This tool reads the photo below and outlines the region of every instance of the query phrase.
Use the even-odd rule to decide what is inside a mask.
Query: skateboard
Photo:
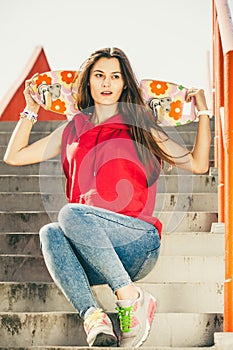
[[[189,123],[196,119],[194,99],[192,99],[191,103],[186,103],[185,99],[187,92],[187,88],[177,84],[156,80],[145,79],[140,81],[140,86],[143,97],[148,107],[153,113],[158,124],[166,126],[177,126]],[[76,106],[77,86],[78,71],[70,70],[56,70],[42,73],[36,76],[32,81],[30,85],[31,89],[31,94],[35,101],[44,108],[51,111],[69,116],[77,114],[78,110]]]
[[[145,80],[141,80],[140,85],[141,91],[146,103],[149,108],[153,113],[156,119],[157,123],[166,126],[177,126],[185,124],[192,122],[196,119],[194,98],[192,98],[190,103],[185,102],[187,90],[184,86],[164,81],[144,79]]]
[[[31,95],[37,103],[47,110],[62,114],[69,116],[75,115],[78,111],[76,105],[77,85],[78,71],[70,70],[60,70],[56,71],[51,71],[42,73],[36,76],[33,79],[30,85],[31,89]]]

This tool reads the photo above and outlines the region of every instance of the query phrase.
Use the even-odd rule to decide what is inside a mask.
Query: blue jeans
[[[48,224],[41,228],[40,235],[41,247],[46,265],[51,276],[56,284],[79,313],[82,318],[89,307],[99,307],[98,303],[93,294],[91,289],[91,285],[108,284],[114,293],[122,287],[130,284],[134,281],[140,280],[150,272],[156,263],[159,254],[160,240],[157,229],[151,224],[135,218],[119,214],[103,209],[81,204],[66,204],[61,210],[58,217],[58,223],[54,223]]]

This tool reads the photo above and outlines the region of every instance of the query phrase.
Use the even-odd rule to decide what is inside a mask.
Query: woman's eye
[[[97,73],[96,76],[97,77],[102,77],[102,74],[101,73]]]
[[[121,77],[118,75],[113,75],[114,80],[115,79],[119,79]]]

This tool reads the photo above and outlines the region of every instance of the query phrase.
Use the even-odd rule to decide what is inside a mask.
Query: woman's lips
[[[112,92],[110,91],[105,91],[100,93],[102,94],[100,95],[103,95],[108,96],[112,94]]]

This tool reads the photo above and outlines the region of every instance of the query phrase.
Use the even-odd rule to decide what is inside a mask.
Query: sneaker
[[[137,347],[141,346],[148,336],[156,309],[156,299],[151,295],[147,292],[143,291],[138,288],[140,295],[139,299],[133,300],[118,300],[116,309],[118,310],[118,318],[119,318],[122,335],[120,343],[120,346],[125,347]]]
[[[112,323],[108,315],[98,308],[90,308],[86,313],[84,319],[84,329],[87,335],[87,342],[89,346],[116,347],[117,345],[117,338],[113,330]]]

